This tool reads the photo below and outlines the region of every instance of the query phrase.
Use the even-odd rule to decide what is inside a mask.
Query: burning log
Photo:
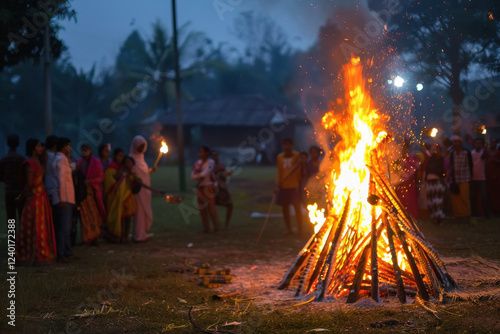
[[[355,303],[361,295],[369,295],[375,302],[380,302],[380,295],[394,290],[400,302],[405,304],[407,295],[417,294],[423,300],[428,300],[432,297],[442,299],[443,293],[451,291],[455,286],[438,254],[427,241],[414,220],[406,211],[392,187],[383,169],[379,157],[383,144],[390,139],[390,135],[383,131],[381,117],[371,105],[369,94],[365,91],[359,59],[353,59],[351,64],[346,67],[346,103],[348,110],[341,113],[328,112],[323,118],[324,128],[334,130],[343,140],[335,147],[335,154],[339,159],[339,165],[332,171],[332,182],[329,187],[328,202],[329,216],[320,222],[315,219],[318,215],[317,205],[309,207],[311,220],[315,225],[316,232],[307,243],[285,275],[278,289],[297,287],[296,295],[316,293],[316,300],[322,301],[326,296],[337,298],[345,296],[348,303]]]
[[[399,300],[402,304],[406,304],[406,296],[405,292],[404,285],[401,273],[397,260],[396,250],[394,244],[394,239],[393,241],[394,234],[387,220],[387,214],[385,214],[384,219],[384,223],[387,231],[388,237],[388,241],[390,249],[391,255],[394,271],[395,278],[397,285],[397,295]]]
[[[317,298],[320,302],[324,297],[327,290],[328,290],[331,279],[337,252],[339,247],[339,238],[342,231],[347,218],[348,214],[350,210],[350,195],[349,195],[345,204],[344,210],[341,218],[335,230],[335,234],[331,244],[330,251],[327,258],[326,265],[323,270],[327,269],[326,277],[322,275],[323,284],[319,290],[319,294]]]

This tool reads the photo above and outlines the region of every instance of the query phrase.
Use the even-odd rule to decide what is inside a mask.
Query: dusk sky
[[[121,45],[129,34],[136,28],[145,39],[151,35],[151,24],[159,18],[171,34],[172,28],[170,0],[148,0],[144,1],[134,0],[73,0],[72,7],[77,11],[77,22],[71,21],[61,21],[66,30],[60,32],[60,36],[68,46],[71,59],[75,66],[87,70],[95,63],[98,69],[112,66]],[[238,48],[243,49],[243,44],[229,32],[238,14],[245,11],[252,10],[272,18],[287,34],[292,45],[297,48],[305,48],[311,45],[316,38],[319,26],[325,22],[334,5],[330,0],[317,1],[285,0],[177,0],[177,9],[178,27],[190,21],[190,31],[202,31],[217,44],[224,41]]]

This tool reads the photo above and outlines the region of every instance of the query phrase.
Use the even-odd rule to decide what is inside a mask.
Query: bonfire
[[[391,135],[385,130],[388,118],[375,109],[362,74],[362,66],[359,58],[353,58],[344,68],[346,95],[346,110],[340,113],[332,111],[325,114],[321,121],[325,129],[339,135],[342,140],[334,147],[334,156],[339,159],[338,164],[331,172],[331,185],[328,189],[328,208],[320,208],[315,204],[308,207],[310,220],[314,225],[314,233],[284,276],[278,289],[296,288],[296,295],[314,295],[319,302],[328,296],[336,298],[346,297],[347,304],[356,302],[361,295],[369,296],[378,303],[382,293],[395,292],[401,303],[406,303],[408,294],[424,300],[442,300],[445,293],[453,290],[456,286],[434,248],[426,241],[415,221],[405,210],[395,193],[382,167],[384,147],[391,139]]]

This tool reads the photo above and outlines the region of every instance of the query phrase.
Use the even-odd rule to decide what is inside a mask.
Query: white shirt
[[[191,179],[199,181],[198,187],[211,185],[215,183],[212,172],[215,164],[212,159],[207,159],[204,163],[200,158],[195,164],[193,170],[191,174]]]
[[[56,155],[52,165],[55,171],[56,175],[56,190],[52,198],[52,204],[57,204],[61,202],[66,202],[71,204],[75,204],[75,194],[71,170],[69,162],[67,157],[63,153],[59,152]]]

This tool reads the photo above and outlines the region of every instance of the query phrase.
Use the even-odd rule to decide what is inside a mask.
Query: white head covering
[[[137,207],[134,224],[134,238],[138,240],[146,240],[145,232],[149,230],[152,224],[153,216],[152,218],[151,195],[151,191],[143,187],[135,196]],[[142,181],[145,185],[150,186],[150,181],[149,168],[144,158],[144,153],[147,148],[147,142],[145,138],[139,135],[133,138],[129,155],[135,160],[135,164],[133,171]],[[142,152],[138,152],[137,149],[141,144],[145,144],[145,148]]]
[[[140,177],[145,184],[149,186],[150,184],[149,168],[145,162],[144,153],[147,149],[147,142],[144,137],[138,135],[133,138],[129,154],[135,161],[134,171],[138,177]],[[144,144],[145,146],[144,150],[141,152],[136,151],[140,145]]]

